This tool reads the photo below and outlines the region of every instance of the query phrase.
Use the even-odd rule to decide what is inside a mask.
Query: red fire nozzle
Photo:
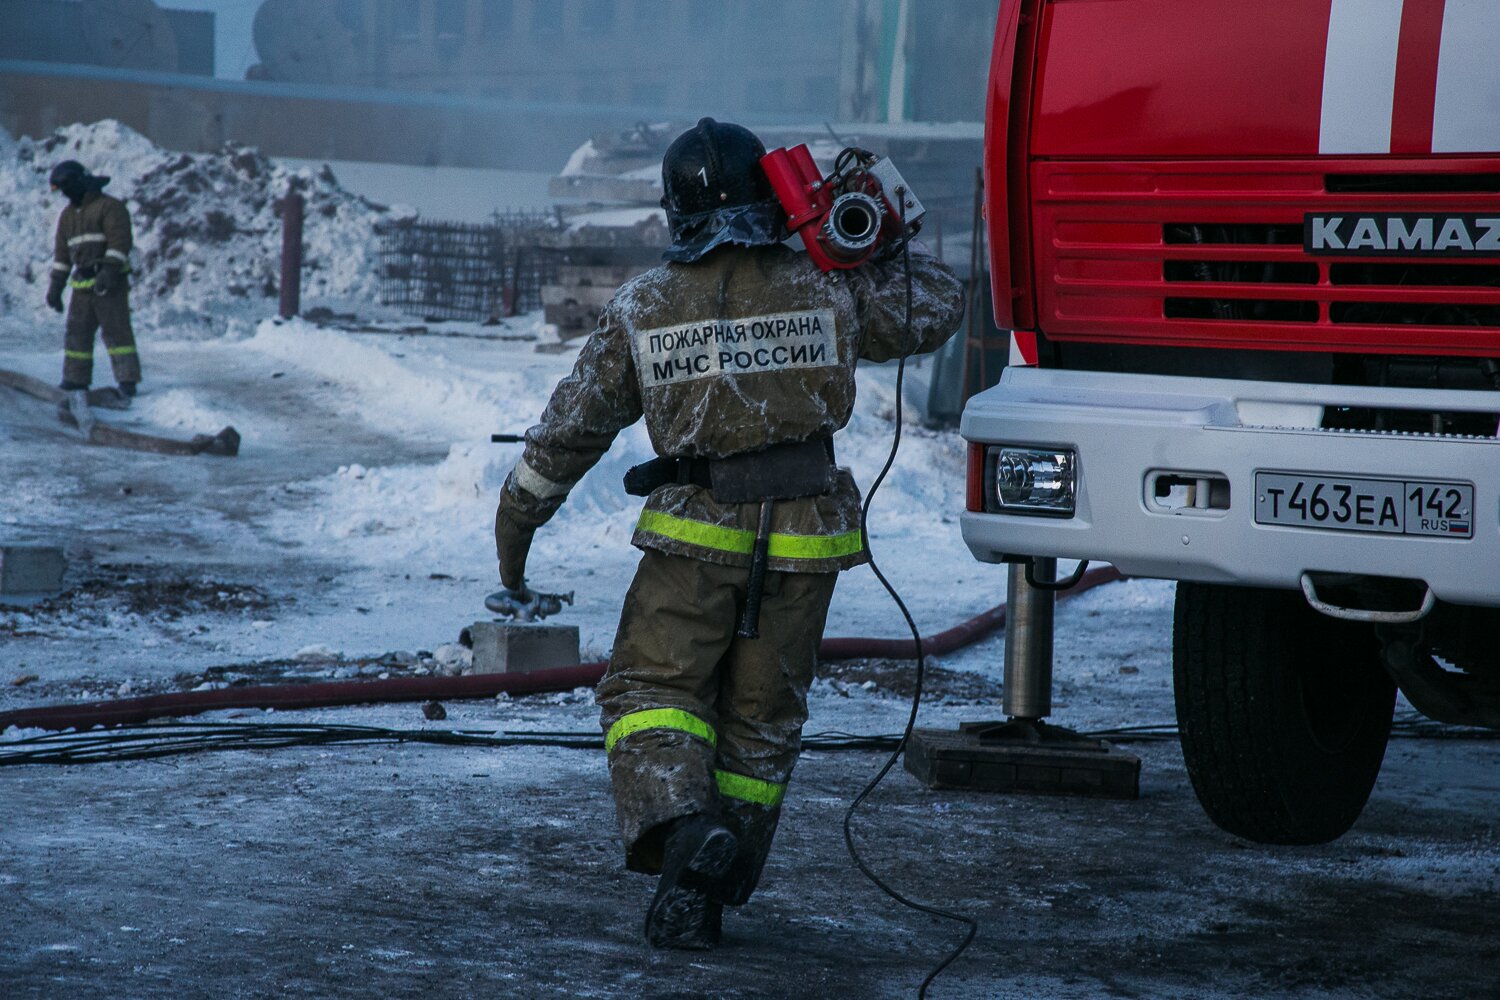
[[[773,149],[762,158],[761,165],[788,218],[787,228],[800,235],[811,260],[823,271],[854,268],[869,259],[883,239],[894,240],[904,235],[902,221],[908,208],[920,206],[908,197],[904,183],[886,158],[877,162],[867,152],[856,170],[822,177],[805,143],[793,147]]]
[[[823,271],[853,268],[867,260],[874,251],[880,235],[884,211],[879,201],[866,192],[846,191],[837,194],[839,184],[836,175],[825,178],[820,174],[806,144],[789,148],[779,148],[766,154],[760,162],[788,217],[787,228],[799,234],[811,259]]]

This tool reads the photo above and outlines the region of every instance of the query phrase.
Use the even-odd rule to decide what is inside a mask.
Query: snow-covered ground
[[[166,457],[85,446],[41,402],[0,387],[0,544],[60,544],[70,557],[66,595],[31,607],[0,608],[0,708],[254,680],[466,670],[458,639],[496,583],[491,527],[496,492],[517,453],[488,435],[528,427],[578,352],[531,315],[494,327],[413,322],[372,304],[371,229],[382,214],[315,169],[224,156],[178,159],[109,124],[63,131],[55,142],[0,141],[0,366],[53,382],[60,372],[61,320],[40,307],[55,199],[45,195],[45,167],[68,154],[117,177],[110,192],[187,191],[182,213],[141,209],[137,326],[145,377],[136,406],[101,419],[179,438],[233,424],[244,440],[238,458]],[[182,763],[0,772],[0,898],[23,912],[24,946],[0,945],[0,972],[20,972],[21,995],[353,995],[367,979],[379,995],[552,995],[903,996],[952,938],[951,929],[889,908],[841,859],[836,817],[876,764],[874,756],[806,755],[766,895],[738,927],[740,948],[710,962],[642,954],[635,933],[642,882],[622,876],[611,845],[607,785],[598,755],[405,748],[196,757]],[[928,795],[899,772],[870,840],[884,870],[907,869],[905,887],[980,912],[981,942],[950,979],[960,996],[1479,996],[1493,983],[1500,852],[1493,811],[1500,794],[1481,745],[1405,745],[1356,831],[1331,847],[1265,854],[1215,831],[1196,808],[1174,747],[1149,746],[1139,805]],[[958,536],[965,458],[958,435],[907,424],[897,465],[873,505],[872,549],[929,635],[1003,600],[1004,571],[973,561]],[[1075,597],[1058,607],[1055,721],[1082,728],[1171,722],[1170,583],[1130,580]],[[650,455],[642,428],[628,429],[536,541],[529,572],[535,586],[578,593],[559,621],[579,626],[584,660],[604,657],[637,555],[628,542],[639,504],[619,487],[624,469]],[[275,719],[483,729],[591,730],[596,715],[587,690],[558,695],[453,703],[439,724],[407,705],[275,714]],[[276,238],[266,199],[295,176],[315,195],[306,235],[317,265],[303,304],[358,317],[334,323],[271,320],[272,299],[250,279],[274,267]],[[830,672],[812,690],[810,731],[894,732],[908,711],[887,670]],[[998,715],[1001,635],[946,657],[923,726]],[[867,486],[884,462],[893,432],[894,368],[862,368],[855,416],[836,441],[840,459]],[[842,578],[829,623],[833,636],[903,636],[901,621],[868,568]],[[222,247],[167,224],[216,210],[235,220]],[[178,979],[215,954],[235,970],[233,983]],[[1221,948],[1234,950],[1233,975],[1216,984],[1211,967]],[[1347,945],[1373,973],[1327,957]]]
[[[516,446],[489,443],[491,431],[520,431],[534,422],[556,381],[570,369],[577,346],[539,353],[552,336],[533,316],[501,327],[501,335],[536,339],[484,340],[497,329],[446,324],[470,337],[349,332],[299,321],[262,320],[246,338],[173,341],[146,327],[140,335],[145,381],[134,409],[103,418],[133,429],[181,437],[233,425],[244,439],[237,458],[168,458],[82,447],[42,403],[7,391],[0,401],[5,426],[0,458],[13,471],[1,523],[10,540],[65,545],[73,562],[69,583],[83,585],[104,571],[122,569],[144,580],[171,574],[257,588],[266,598],[238,615],[214,611],[201,621],[120,611],[81,623],[47,607],[0,613],[9,664],[47,684],[122,672],[137,683],[223,662],[286,658],[309,646],[323,646],[356,660],[395,650],[435,649],[483,614],[481,599],[496,583],[491,524],[498,487],[516,458]],[[924,632],[937,632],[1002,600],[1002,573],[972,561],[957,534],[956,513],[962,506],[963,449],[955,434],[907,427],[897,466],[877,497],[871,538],[879,561],[902,590]],[[610,646],[621,599],[639,554],[628,543],[640,502],[619,487],[625,469],[651,456],[644,428],[629,428],[538,537],[528,572],[537,587],[578,591],[567,620],[580,626],[585,658],[600,659]],[[871,482],[889,450],[894,393],[891,369],[867,369],[854,419],[837,440],[838,453],[862,482]],[[829,629],[836,635],[900,636],[902,628],[872,574],[862,569],[841,580]],[[58,359],[53,336],[13,339],[3,366],[51,381]]]

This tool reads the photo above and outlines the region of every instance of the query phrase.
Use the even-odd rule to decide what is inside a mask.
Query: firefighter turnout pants
[[[661,869],[665,824],[689,814],[708,813],[727,818],[740,838],[740,853],[731,869],[730,903],[744,902],[756,885],[779,818],[782,799],[800,751],[809,687],[838,573],[767,573],[757,639],[738,638],[736,631],[747,588],[747,570],[646,549],[626,598],[610,664],[597,692],[613,790],[629,869],[655,874]]]
[[[141,370],[131,323],[127,289],[120,287],[103,296],[75,287],[72,293],[66,321],[63,380],[68,385],[87,388],[92,382],[94,339],[96,331],[100,332],[110,360],[116,383],[140,382]]]

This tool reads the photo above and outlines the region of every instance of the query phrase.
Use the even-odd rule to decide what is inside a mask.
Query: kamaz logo
[[[1500,215],[1484,216],[1476,214],[1430,215],[1401,214],[1340,215],[1307,213],[1304,220],[1304,249],[1308,254],[1500,256]]]

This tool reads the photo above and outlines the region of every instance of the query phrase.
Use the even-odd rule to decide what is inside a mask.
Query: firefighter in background
[[[663,159],[664,204],[673,241],[664,264],[626,283],[609,302],[570,375],[559,383],[501,492],[495,526],[502,586],[519,600],[528,598],[523,574],[534,531],[548,520],[621,430],[643,416],[658,460],[632,470],[636,494],[649,495],[632,540],[644,554],[625,599],[608,670],[597,691],[627,868],[661,876],[646,916],[646,937],[656,947],[709,948],[719,941],[722,906],[744,904],[758,882],[800,746],[807,694],[838,571],[867,562],[857,485],[833,460],[832,434],[848,422],[855,399],[855,362],[934,350],[958,329],[963,309],[962,287],[950,270],[919,248],[911,253],[912,308],[908,332],[906,277],[899,258],[827,274],[783,243],[785,217],[759,164],[763,144],[745,128],[704,119],[673,142]],[[736,634],[747,599],[753,547],[769,528],[757,639]]]
[[[55,165],[50,176],[52,190],[62,192],[69,201],[58,220],[47,305],[59,313],[64,311],[62,296],[65,285],[73,289],[66,322],[62,390],[73,392],[88,390],[92,381],[94,333],[100,330],[119,389],[93,394],[91,403],[119,408],[127,407],[142,376],[130,319],[127,278],[132,240],[130,215],[123,202],[101,192],[111,178],[91,175],[79,162],[70,160]]]

